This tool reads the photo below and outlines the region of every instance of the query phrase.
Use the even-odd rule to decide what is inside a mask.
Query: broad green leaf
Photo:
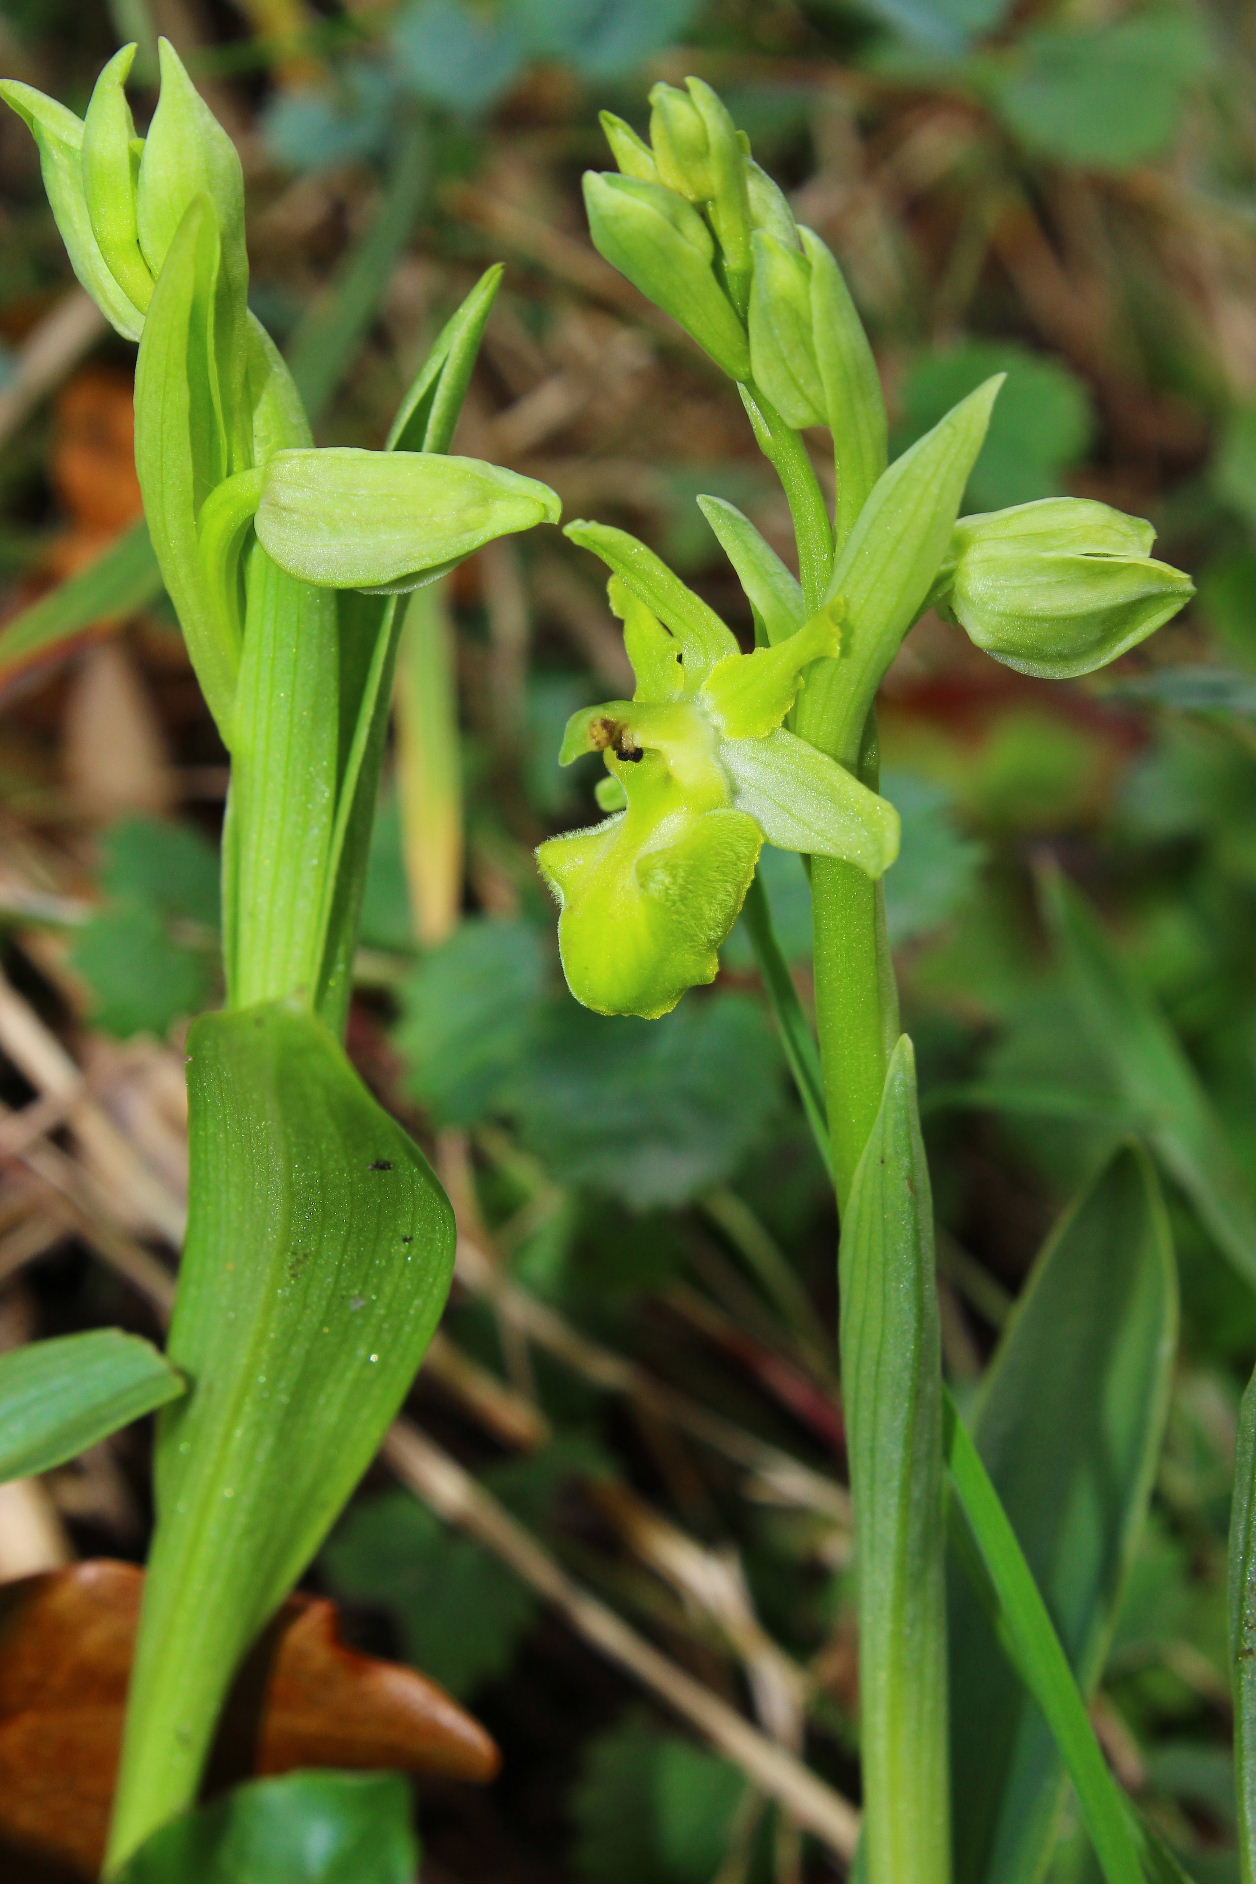
[[[1187,1196],[1200,1220],[1240,1276],[1250,1283],[1256,1275],[1256,1260],[1251,1233],[1251,1204],[1241,1177],[1231,1163],[1223,1130],[1215,1117],[1211,1100],[1167,1022],[1129,975],[1104,930],[1080,894],[1057,873],[1043,878],[1043,902],[1065,969],[1079,1021],[1089,1036],[1092,1048],[1104,1058],[1120,1097],[1146,1121],[1147,1139],[1172,1178]]]
[[[161,581],[146,526],[140,521],[124,532],[99,557],[32,604],[12,615],[0,630],[0,683],[33,662],[68,645],[95,627],[118,620],[150,603],[161,591]]]
[[[1156,7],[1094,25],[1044,24],[1024,35],[1008,65],[991,69],[993,99],[1003,118],[1032,151],[1068,163],[1116,170],[1157,156],[1170,144],[1178,129],[1189,90],[1211,62],[1204,20],[1186,9]]]
[[[918,1122],[913,1049],[904,1035],[892,1055],[877,1118],[855,1173],[842,1228],[839,1258],[842,1395],[856,1535],[861,1679],[860,1736],[864,1807],[862,1846],[868,1884],[944,1884],[950,1877],[946,1738],[945,1528],[943,1511],[942,1382],[929,1174]]]
[[[836,261],[826,246],[811,230],[803,229],[800,234],[811,265],[811,314],[828,424],[833,435],[837,490],[837,542],[840,550],[885,468],[887,453],[887,419],[880,377],[863,324]]]
[[[514,0],[512,12],[534,54],[562,59],[588,78],[612,78],[631,71],[651,54],[680,38],[698,11],[698,0]]]
[[[330,1539],[320,1559],[337,1594],[387,1612],[397,1626],[403,1656],[456,1697],[468,1700],[479,1687],[510,1674],[522,1641],[538,1620],[540,1610],[536,1595],[508,1567],[472,1539],[452,1531],[409,1493],[398,1490],[375,1498],[351,1510]]]
[[[174,1022],[204,1007],[213,983],[213,964],[208,951],[190,949],[174,938],[162,909],[153,902],[128,895],[111,902],[88,919],[73,937],[69,962],[91,989],[91,1021],[104,1032],[125,1040],[141,1033],[164,1037]]]
[[[402,1016],[395,1038],[408,1064],[411,1089],[441,1122],[464,1126],[478,1123],[493,1106],[521,1062],[537,1024],[549,965],[537,931],[521,920],[496,921],[481,918],[464,921],[447,941],[421,958],[400,990]]]
[[[984,1380],[972,1434],[1044,1598],[1083,1697],[1095,1692],[1126,1574],[1142,1527],[1164,1428],[1176,1333],[1176,1280],[1167,1223],[1153,1173],[1143,1153],[1123,1149],[1095,1182],[1044,1248]],[[954,1575],[950,1595],[953,1808],[956,1875],[984,1884],[1028,1884],[1040,1877],[1054,1835],[1065,1784],[1065,1768],[1047,1725],[998,1648],[996,1634],[971,1588]]]
[[[577,1873],[600,1884],[707,1884],[719,1874],[737,1835],[737,1815],[746,1793],[746,1778],[735,1765],[643,1719],[629,1719],[592,1742],[576,1785],[572,1805]]]
[[[149,1567],[114,1851],[125,1858],[196,1785],[219,1705],[242,1654],[311,1558],[372,1456],[413,1380],[444,1304],[454,1264],[454,1223],[447,1199],[418,1148],[370,1096],[331,1034],[307,1011],[272,1004],[202,1018],[188,1035],[192,1208],[168,1353],[194,1385],[183,1407],[160,1425],[156,1477],[158,1524]],[[161,1773],[162,1785],[129,1790],[131,1772]]]
[[[219,921],[219,863],[216,848],[192,825],[134,815],[111,825],[104,839],[100,875],[109,896],[146,902],[170,916],[185,918],[212,929]]]
[[[502,1560],[471,1538],[452,1530],[409,1493],[395,1490],[353,1506],[338,1526],[321,1557],[336,1589],[355,1600],[384,1608],[397,1624],[408,1659],[460,1699],[509,1672],[521,1642],[541,1614],[536,1595]],[[605,1466],[595,1448],[576,1433],[557,1439],[536,1452],[488,1467],[479,1475],[488,1490],[529,1530],[544,1532],[558,1491],[573,1473],[602,1476]]]
[[[150,534],[165,584],[175,606],[202,692],[228,747],[239,653],[231,621],[223,616],[205,580],[197,538],[197,519],[202,503],[228,472],[228,442],[222,426],[220,362],[215,311],[220,270],[219,238],[206,201],[194,201],[170,244],[144,324],[136,371],[136,462]]]
[[[687,685],[696,686],[717,662],[739,651],[735,637],[710,607],[690,589],[647,546],[623,530],[578,519],[564,527],[564,535],[601,558],[616,576],[677,638],[684,653]]]
[[[796,730],[813,744],[852,765],[882,676],[922,608],[948,545],[971,468],[979,452],[1001,380],[997,375],[973,392],[882,474],[862,509],[840,555],[830,583],[829,598],[841,597],[845,606],[841,657],[812,673],[796,716]]]
[[[903,835],[899,854],[885,881],[886,908],[890,938],[896,945],[916,940],[944,927],[960,911],[978,876],[985,854],[984,846],[958,824],[949,795],[919,773],[886,767],[881,777],[881,792],[900,814]]]
[[[789,637],[805,620],[806,612],[801,587],[797,579],[743,513],[722,498],[700,495],[696,502],[729,559],[758,618],[762,621],[767,641],[772,644]]]
[[[305,582],[333,588],[383,589],[415,586],[444,572],[489,541],[560,517],[560,505],[553,492],[535,480],[479,460],[434,453],[335,447],[278,452],[264,467],[255,524],[258,540],[281,569]]]
[[[1240,1411],[1229,1550],[1229,1608],[1231,1680],[1235,1719],[1235,1767],[1241,1873],[1243,1884],[1252,1884],[1256,1877],[1256,1373],[1245,1391]]]
[[[557,1180],[615,1197],[636,1210],[684,1202],[731,1175],[742,1158],[763,1135],[780,1104],[780,1061],[770,1028],[757,1004],[736,995],[683,1004],[676,1012],[658,1021],[597,1017],[564,998],[548,1014],[509,1096],[526,1147],[543,1159]]]
[[[411,1791],[401,1774],[324,1771],[291,1773],[247,1783],[161,1828],[115,1876],[115,1884],[255,1884],[414,1884],[421,1854],[411,1826]]]
[[[77,1455],[113,1432],[178,1397],[186,1384],[162,1355],[147,1342],[112,1328],[39,1341],[0,1356],[0,1481],[43,1473]]]
[[[525,60],[526,46],[515,20],[498,13],[488,14],[455,0],[411,0],[397,15],[392,31],[392,50],[400,83],[419,97],[462,118],[477,118],[514,82]]]

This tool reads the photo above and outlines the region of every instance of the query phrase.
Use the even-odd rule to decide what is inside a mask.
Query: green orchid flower
[[[641,543],[620,530],[577,521],[566,532],[611,567],[610,604],[621,620],[637,684],[632,700],[614,700],[579,711],[568,724],[560,755],[563,765],[597,750],[608,768],[597,798],[610,816],[598,825],[547,841],[537,850],[538,866],[560,905],[559,938],[564,970],[573,995],[596,1012],[656,1018],[670,1011],[689,987],[711,983],[718,970],[718,951],[740,912],[765,840],[783,849],[842,858],[878,878],[898,854],[899,820],[895,809],[841,766],[784,727],[811,663],[838,655],[843,607],[839,597],[786,638],[743,655],[729,627]]]

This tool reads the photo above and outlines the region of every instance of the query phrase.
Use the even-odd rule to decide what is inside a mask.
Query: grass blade
[[[1128,1803],[1107,1766],[1048,1611],[980,1456],[949,1396],[945,1404],[945,1436],[948,1470],[963,1519],[954,1531],[968,1571],[992,1621],[1001,1646],[1045,1716],[1068,1769],[1106,1884],[1145,1884],[1139,1837]]]
[[[1245,1391],[1240,1414],[1229,1554],[1229,1591],[1231,1675],[1235,1716],[1235,1754],[1241,1875],[1243,1884],[1256,1884],[1256,1372]]]
[[[0,1482],[50,1470],[135,1420],[178,1397],[186,1390],[184,1380],[147,1341],[115,1329],[103,1329],[37,1342],[0,1356]]]
[[[0,631],[0,686],[38,659],[50,656],[93,628],[121,619],[147,605],[161,593],[162,585],[145,524],[141,521],[124,532],[93,562],[11,618]]]
[[[855,1175],[840,1245],[841,1353],[843,1396],[858,1553],[864,1825],[863,1847],[867,1884],[946,1884],[949,1874],[942,1403],[931,1193],[917,1113],[914,1053],[905,1035],[892,1055],[877,1119]]]
[[[1134,1114],[1145,1119],[1147,1140],[1166,1170],[1189,1199],[1200,1220],[1239,1275],[1250,1284],[1256,1277],[1256,1251],[1251,1234],[1252,1202],[1227,1153],[1224,1130],[1193,1066],[1164,1018],[1129,975],[1092,910],[1076,889],[1055,872],[1044,876],[1042,890],[1045,911],[1068,975],[1078,1016],[1109,1065],[1118,1094]]]
[[[1082,1696],[1091,1695],[1099,1678],[1119,1594],[1144,1515],[1163,1430],[1176,1328],[1176,1282],[1169,1234],[1155,1176],[1144,1154],[1129,1148],[1118,1154],[1050,1239],[1010,1320],[984,1384],[974,1431],[976,1444],[1050,1613]],[[950,1600],[953,1801],[956,1872],[974,1884],[1029,1884],[1040,1876],[1052,1841],[1065,1784],[1064,1768],[1047,1723],[995,1646],[994,1632],[974,1594],[956,1578]]]

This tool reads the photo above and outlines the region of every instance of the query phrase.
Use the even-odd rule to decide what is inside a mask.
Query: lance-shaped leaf
[[[924,604],[948,547],[964,489],[985,436],[989,414],[1004,376],[994,376],[973,392],[883,473],[860,512],[836,565],[828,593],[845,601],[842,658],[815,676],[798,710],[797,729],[803,736],[852,765],[856,760],[864,727],[882,677]]]
[[[137,341],[144,326],[144,314],[116,279],[106,261],[93,227],[84,187],[82,167],[83,123],[74,113],[27,84],[0,80],[0,96],[27,123],[39,149],[43,182],[51,208],[76,277],[112,325],[124,337]]]
[[[806,611],[800,583],[741,510],[719,497],[700,495],[696,502],[729,559],[770,644],[790,637],[806,618]]]
[[[736,639],[716,613],[678,578],[648,546],[621,529],[577,519],[565,527],[563,534],[600,557],[631,593],[637,596],[678,639],[684,658],[687,688],[695,688],[717,662],[738,651]]]
[[[1084,1697],[1097,1685],[1124,1580],[1144,1519],[1165,1420],[1176,1330],[1176,1282],[1167,1222],[1153,1171],[1142,1153],[1124,1149],[1095,1182],[1044,1248],[983,1382],[973,1436],[1047,1604]],[[1046,1723],[999,1649],[994,1630],[968,1581],[956,1574],[950,1592],[953,1804],[957,1874],[978,1884],[1027,1884],[1041,1875],[1055,1829],[1064,1785],[1064,1765]]]
[[[434,453],[331,448],[279,452],[264,468],[255,525],[259,542],[282,569],[304,581],[330,588],[386,590],[413,588],[440,575],[486,543],[545,521],[558,522],[560,503],[552,490],[535,480],[479,460]]]
[[[1133,1114],[1147,1121],[1147,1138],[1162,1165],[1189,1199],[1203,1226],[1249,1287],[1256,1275],[1251,1229],[1252,1203],[1250,1188],[1231,1155],[1211,1098],[1167,1021],[1129,973],[1095,915],[1080,894],[1057,872],[1043,878],[1043,902],[1064,964],[1078,1019],[1111,1071],[1114,1086]]]
[[[216,1713],[242,1654],[308,1562],[367,1465],[414,1377],[443,1307],[454,1263],[454,1223],[445,1195],[418,1148],[369,1095],[333,1037],[312,1014],[275,1004],[204,1017],[188,1036],[192,1210],[168,1352],[194,1385],[182,1409],[160,1426],[157,1462],[158,1529],[150,1564],[111,1860],[116,1865],[195,1792]]]
[[[917,1113],[914,1053],[905,1035],[892,1055],[878,1115],[854,1178],[842,1228],[839,1259],[842,1385],[857,1543],[861,1684],[861,1747],[864,1802],[863,1859],[867,1884],[946,1884],[950,1877],[943,1495],[942,1386],[930,1182]]]
[[[103,1329],[34,1343],[0,1356],[0,1481],[44,1472],[87,1449],[113,1432],[181,1395],[186,1385],[177,1372],[148,1342],[114,1329]]]
[[[116,1876],[116,1884],[211,1884],[281,1884],[407,1884],[416,1878],[420,1851],[410,1824],[411,1801],[407,1782],[398,1774],[320,1770],[249,1782],[160,1829]]]
[[[484,332],[503,274],[503,266],[496,264],[487,269],[448,322],[444,325],[394,418],[387,441],[388,451],[448,452]]]

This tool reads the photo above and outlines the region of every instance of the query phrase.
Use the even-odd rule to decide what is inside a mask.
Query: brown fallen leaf
[[[143,1585],[143,1571],[127,1564],[97,1559],[0,1586],[0,1878],[23,1884],[67,1884],[96,1877],[103,1853]],[[211,1791],[251,1776],[319,1766],[379,1768],[485,1783],[498,1771],[499,1752],[487,1732],[436,1684],[414,1670],[353,1651],[342,1641],[334,1603],[298,1593],[285,1604],[240,1673],[225,1711],[211,1765]]]

